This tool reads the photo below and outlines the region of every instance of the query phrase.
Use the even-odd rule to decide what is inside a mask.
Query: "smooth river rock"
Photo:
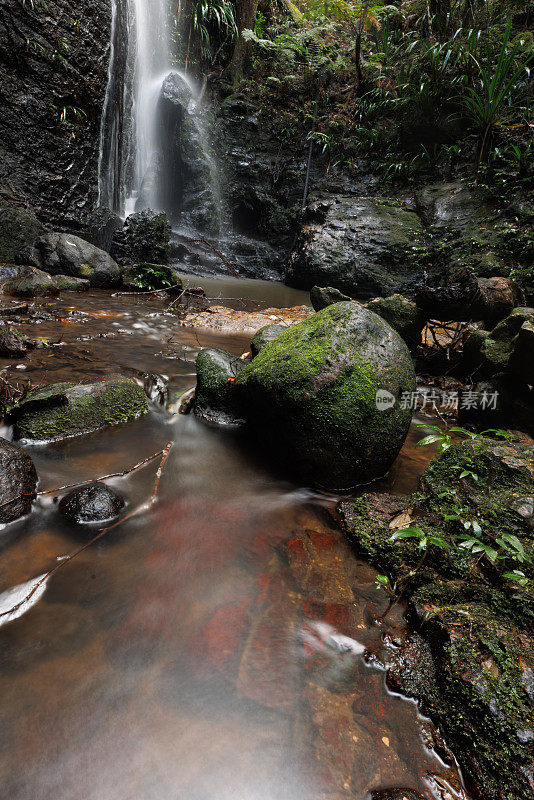
[[[132,380],[119,375],[115,375],[92,384],[59,383],[40,388],[30,392],[23,401],[10,413],[10,422],[14,424],[14,438],[40,442],[47,441],[56,441],[98,430],[108,426],[127,422],[137,418],[148,411],[147,397],[143,389]]]
[[[0,438],[0,523],[4,524],[13,521],[30,512],[36,489],[37,479],[37,474],[31,458],[21,447],[3,438]]]
[[[60,513],[70,521],[80,524],[109,521],[116,518],[126,504],[122,496],[102,482],[95,482],[88,485],[75,489],[60,500],[59,507]]]
[[[251,363],[243,369],[232,384],[240,409],[263,446],[270,450],[304,482],[332,490],[344,489],[376,479],[387,472],[403,444],[411,422],[411,412],[400,403],[402,394],[415,389],[414,367],[407,346],[397,333],[379,316],[355,303],[348,302],[333,305],[290,328],[264,347]]]

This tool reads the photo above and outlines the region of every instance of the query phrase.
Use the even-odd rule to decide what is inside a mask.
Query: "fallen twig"
[[[146,459],[123,473],[117,473],[105,477],[123,476],[152,460],[157,456],[161,454],[161,459],[156,474],[153,492],[148,502],[142,506],[140,506],[132,512],[111,525],[101,529],[92,539],[77,550],[63,558],[59,563],[41,577],[24,598],[9,610],[0,613],[0,617],[8,616],[19,610],[24,604],[28,602],[42,584],[46,582],[50,577],[66,564],[70,562],[91,546],[102,537],[121,524],[135,516],[143,510],[148,510],[153,506],[157,499],[162,472],[172,446],[174,442],[168,442],[164,449]],[[83,484],[71,484],[74,486]],[[65,486],[64,489],[72,487]]]

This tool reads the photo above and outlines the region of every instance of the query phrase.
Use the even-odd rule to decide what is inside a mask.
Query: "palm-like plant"
[[[469,118],[479,131],[479,142],[477,150],[476,171],[478,176],[480,165],[487,152],[491,139],[491,135],[502,114],[502,107],[513,89],[528,69],[529,64],[533,58],[532,54],[527,55],[518,62],[517,58],[520,44],[516,43],[512,48],[508,49],[512,20],[509,20],[496,63],[492,66],[489,52],[486,66],[482,66],[479,61],[472,56],[478,70],[478,86],[465,88],[467,93],[463,99],[463,107]]]

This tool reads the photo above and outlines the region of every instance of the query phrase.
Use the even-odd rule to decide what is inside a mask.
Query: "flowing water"
[[[163,405],[153,404],[149,414],[136,422],[51,445],[29,447],[44,490],[126,469],[170,442],[174,443],[161,480],[157,504],[121,525],[50,578],[43,593],[23,615],[0,627],[0,797],[12,800],[341,800],[364,800],[368,791],[386,786],[412,787],[428,798],[462,798],[461,789],[436,790],[459,781],[454,767],[447,767],[429,746],[428,726],[413,703],[388,692],[383,672],[366,661],[364,650],[381,655],[385,637],[397,641],[407,633],[400,606],[380,626],[375,620],[387,608],[387,596],[375,587],[375,570],[355,558],[329,515],[336,500],[281,479],[284,453],[275,472],[235,434],[208,428],[193,417],[173,414]],[[50,337],[56,345],[35,350],[22,364],[2,362],[11,379],[87,381],[117,371],[141,377],[143,373],[164,374],[172,400],[195,383],[194,359],[201,346],[220,346],[241,354],[250,337],[182,327],[160,299],[150,296],[111,296],[93,291],[86,295],[64,294],[57,300],[36,302],[24,330],[35,337]],[[1,532],[0,595],[44,573],[87,540],[87,534],[62,521],[57,510],[56,493],[40,496],[32,515]],[[414,430],[383,487],[402,493],[413,490],[428,458]],[[280,286],[232,281],[211,286],[220,296],[249,295],[244,304],[272,305],[279,288],[279,305],[302,303],[304,294]],[[127,498],[129,512],[146,502],[153,490],[156,463],[108,482]],[[1,595],[0,608],[15,597]]]

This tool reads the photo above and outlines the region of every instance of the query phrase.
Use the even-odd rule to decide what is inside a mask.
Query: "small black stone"
[[[60,513],[70,521],[80,524],[108,521],[117,517],[125,505],[124,499],[117,493],[101,482],[96,482],[74,490],[60,500],[59,507]]]

